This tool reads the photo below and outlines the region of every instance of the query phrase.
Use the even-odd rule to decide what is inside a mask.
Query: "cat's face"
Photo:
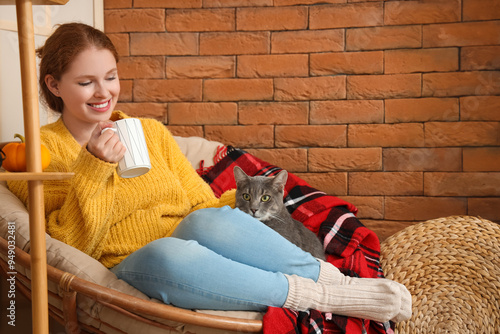
[[[275,177],[256,176],[251,177],[244,173],[239,167],[235,167],[234,172],[237,186],[236,195],[236,207],[243,211],[264,222],[277,215],[283,207],[283,192],[287,177],[287,171],[282,171]]]

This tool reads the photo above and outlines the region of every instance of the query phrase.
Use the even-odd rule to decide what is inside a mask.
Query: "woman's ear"
[[[48,88],[54,95],[59,97],[60,94],[59,89],[59,84],[58,82],[52,75],[48,74],[45,77],[45,83]]]

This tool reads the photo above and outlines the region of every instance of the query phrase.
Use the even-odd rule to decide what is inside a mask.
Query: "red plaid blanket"
[[[328,195],[310,186],[304,181],[290,172],[285,189],[285,203],[294,218],[302,222],[307,227],[320,236],[326,246],[325,250],[329,261],[341,270],[346,275],[358,277],[384,277],[379,264],[379,256],[380,246],[378,238],[375,233],[363,226],[355,216],[357,210],[355,206],[336,197]],[[263,325],[264,333],[350,333],[384,333],[389,334],[393,332],[389,323],[383,324],[367,320],[321,313],[314,310],[307,312],[296,312],[288,309],[269,307],[264,317]],[[216,164],[209,169],[200,169],[201,176],[211,187],[217,196],[228,190],[236,187],[233,171],[234,166],[239,166],[249,175],[266,175],[271,176],[277,174],[281,169],[263,161],[242,150],[228,147],[226,156],[218,158]]]

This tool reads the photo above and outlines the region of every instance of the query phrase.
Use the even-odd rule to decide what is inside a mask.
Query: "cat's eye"
[[[248,193],[244,193],[242,196],[245,201],[250,201],[251,197]]]
[[[264,195],[261,197],[261,201],[264,202],[268,202],[271,198],[272,197],[268,195]]]

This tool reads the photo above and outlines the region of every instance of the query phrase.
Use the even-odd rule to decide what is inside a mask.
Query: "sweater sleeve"
[[[51,236],[85,252],[98,260],[101,256],[103,247],[107,236],[114,221],[112,220],[115,189],[114,185],[114,172],[116,164],[107,163],[95,157],[83,147],[72,167],[76,175],[71,179],[64,202],[60,209],[49,212],[47,219],[47,227]]]
[[[72,153],[63,151],[69,148],[49,142],[45,142],[51,153],[51,163],[46,172],[74,172],[75,176],[68,180],[53,180],[44,182],[44,201],[46,220],[46,228],[49,235],[74,247],[97,259],[101,257],[103,241],[106,237],[112,223],[109,218],[112,207],[114,194],[113,187],[113,177],[116,164],[107,163],[95,157],[84,148],[79,148],[76,159],[72,163],[68,157]],[[28,190],[26,181],[13,181],[8,184],[10,190],[28,206]]]

